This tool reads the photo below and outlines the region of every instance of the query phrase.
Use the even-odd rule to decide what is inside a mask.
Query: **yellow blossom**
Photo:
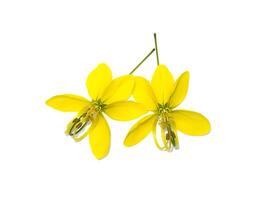
[[[126,121],[134,119],[147,112],[145,108],[142,104],[126,100],[131,96],[135,83],[133,75],[127,75],[121,76],[112,80],[112,72],[106,64],[99,64],[89,75],[86,81],[89,96],[91,97],[91,101],[85,98],[77,95],[69,94],[58,95],[53,97],[46,101],[46,104],[60,111],[67,112],[76,112],[78,113],[73,120],[71,120],[67,126],[66,134],[72,136],[75,141],[80,141],[89,135],[89,142],[94,156],[98,159],[102,159],[108,154],[110,147],[110,141],[111,139],[109,126],[105,118],[103,113],[116,120]]]
[[[182,103],[187,93],[189,81],[189,72],[187,71],[182,74],[175,82],[173,77],[166,66],[162,65],[158,65],[153,75],[151,83],[142,77],[135,77],[136,84],[133,93],[136,102],[141,103],[150,111],[154,112],[146,116],[137,122],[130,130],[124,142],[127,147],[132,146],[138,143],[145,138],[151,131],[156,145],[159,149],[170,151],[174,148],[179,149],[179,142],[177,132],[178,131],[191,136],[200,136],[208,134],[210,131],[210,124],[207,118],[196,112],[184,110],[175,110],[176,107]],[[157,127],[159,128],[162,142],[158,142]]]

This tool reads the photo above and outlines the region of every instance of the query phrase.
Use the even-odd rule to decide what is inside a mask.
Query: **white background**
[[[0,118],[1,127],[0,150],[0,199],[165,199],[266,199],[267,171],[266,156],[267,151],[266,108],[267,31],[266,27],[267,11],[266,1],[252,0],[234,0],[136,1],[68,1],[50,0],[42,1],[26,1],[0,0],[0,87],[1,91]],[[168,66],[176,77],[185,70],[189,70],[191,74],[189,93],[181,108],[201,112],[211,120],[212,130],[210,135],[196,138],[179,134],[180,142],[180,150],[170,153],[160,151],[156,149],[151,135],[135,147],[125,148],[122,143],[129,128],[134,122],[123,123],[109,120],[112,133],[112,147],[108,157],[100,161],[96,160],[90,151],[87,138],[79,144],[64,135],[64,130],[68,121],[73,117],[72,113],[60,113],[46,106],[44,101],[55,94],[71,93],[87,96],[85,81],[88,74],[98,63],[105,62],[112,68],[115,77],[129,72],[153,46],[153,31],[158,33],[160,61]],[[156,61],[154,55],[137,71],[136,75],[144,75],[150,79],[156,66]]]

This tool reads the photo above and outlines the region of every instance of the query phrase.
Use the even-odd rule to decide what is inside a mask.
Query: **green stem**
[[[157,64],[158,66],[159,64],[159,57],[158,52],[157,39],[156,33],[154,33],[154,40],[156,52]]]
[[[129,74],[133,74],[144,62],[155,50],[154,47],[147,56],[134,68]]]

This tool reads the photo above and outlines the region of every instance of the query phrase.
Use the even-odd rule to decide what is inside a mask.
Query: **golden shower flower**
[[[145,138],[152,131],[155,143],[158,148],[162,150],[170,151],[174,148],[178,150],[179,146],[177,131],[180,131],[185,134],[193,136],[200,136],[208,134],[210,131],[210,124],[207,118],[196,112],[184,110],[175,110],[176,107],[182,103],[187,93],[189,81],[189,72],[187,71],[182,74],[175,82],[172,75],[169,71],[167,67],[163,65],[159,65],[156,69],[152,78],[151,84],[145,79],[141,77],[135,77],[136,84],[133,93],[136,102],[141,103],[146,106],[147,109],[154,113],[146,116],[136,123],[130,130],[125,139],[124,144],[129,147],[135,145]],[[162,140],[161,144],[159,143],[157,133],[157,126],[160,130],[161,140]]]
[[[97,159],[102,159],[108,154],[110,146],[110,139],[111,139],[109,126],[103,114],[104,113],[113,119],[117,120],[126,121],[134,119],[147,112],[145,108],[142,104],[126,100],[131,96],[135,83],[133,75],[124,75],[112,80],[112,72],[106,64],[99,64],[89,75],[86,82],[88,93],[92,99],[88,100],[85,98],[77,95],[67,94],[55,96],[47,100],[46,104],[60,111],[67,112],[78,112],[74,119],[70,121],[68,125],[67,124],[66,134],[72,136],[75,141],[80,141],[89,135],[89,140],[92,152]],[[91,126],[87,129],[90,124]]]

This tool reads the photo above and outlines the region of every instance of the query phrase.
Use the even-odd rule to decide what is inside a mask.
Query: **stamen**
[[[75,134],[71,137],[77,142],[79,142],[85,138],[89,133],[85,128],[86,126],[90,125],[91,121],[88,121],[77,134]]]
[[[157,124],[157,121],[154,126],[153,133],[152,131],[153,135],[153,138],[156,145],[159,150],[165,150],[166,146],[164,142],[164,145],[162,146],[161,147],[157,139],[156,130],[157,126],[156,128]]]
[[[167,147],[167,141],[165,135],[164,129],[162,127],[161,129],[161,138],[163,142],[163,143],[166,151]]]
[[[77,124],[76,124],[75,128],[78,129],[79,129],[84,125],[80,122]]]
[[[168,116],[166,113],[161,115],[159,120],[158,125],[160,126],[162,143],[163,143],[163,146],[160,145],[157,138],[156,128],[155,127],[153,131],[153,135],[154,141],[157,147],[161,150],[169,151],[170,153],[173,149],[177,149],[179,148],[179,144],[177,135],[175,131],[174,130],[172,121]],[[154,126],[156,127],[156,125]]]
[[[72,136],[73,139],[78,142],[79,141],[80,141],[88,135],[88,134],[85,128],[89,125],[90,125],[92,121],[96,118],[97,114],[97,112],[93,106],[83,109],[83,110],[67,125],[66,134]],[[85,134],[84,132],[85,130]]]
[[[80,119],[76,118],[73,120],[73,123],[77,123],[79,120]]]

